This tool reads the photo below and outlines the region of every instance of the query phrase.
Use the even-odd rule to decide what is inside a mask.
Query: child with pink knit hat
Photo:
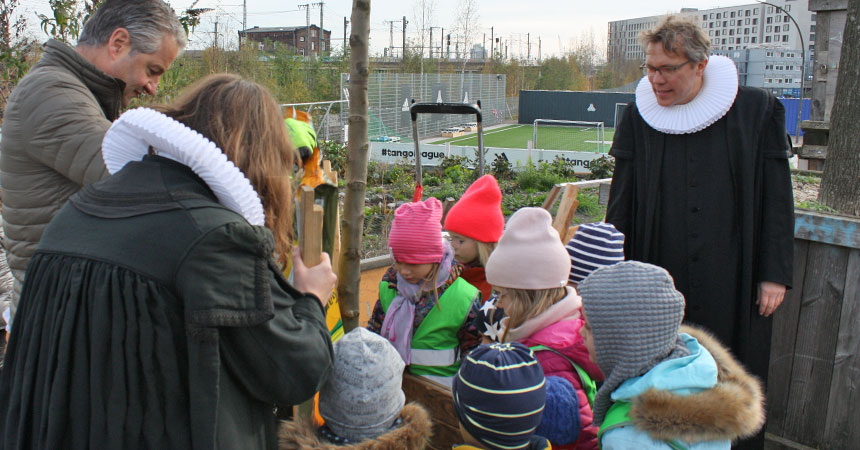
[[[484,268],[487,261],[503,232],[505,223],[501,207],[502,194],[496,179],[490,174],[481,177],[472,184],[458,201],[449,211],[445,218],[445,228],[449,234],[449,239],[455,252],[455,259],[465,267],[460,275],[480,290],[484,301],[491,297],[491,286],[487,283]]]
[[[509,219],[504,233],[486,265],[486,277],[498,295],[497,305],[505,310],[508,317],[502,321],[502,329],[499,334],[502,342],[519,342],[534,350],[547,378],[558,377],[555,389],[548,389],[546,408],[537,434],[547,437],[555,448],[597,450],[597,428],[594,424],[591,403],[596,391],[595,382],[602,380],[603,376],[596,364],[589,360],[587,348],[578,330],[584,325],[581,314],[582,300],[573,287],[566,286],[571,268],[571,261],[558,233],[552,226],[552,216],[543,208],[522,208],[514,213]]]
[[[479,343],[480,336],[472,324],[476,316],[479,291],[460,276],[463,267],[454,260],[454,249],[442,239],[441,226],[442,206],[438,199],[430,198],[424,201],[404,204],[396,210],[389,236],[389,246],[395,263],[384,275],[379,288],[379,296],[368,324],[368,329],[381,335],[390,341],[406,363],[409,371],[449,386],[459,367],[460,356],[465,355]]]

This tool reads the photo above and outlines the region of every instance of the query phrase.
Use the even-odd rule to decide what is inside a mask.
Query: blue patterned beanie
[[[546,398],[545,379],[542,368],[531,350],[522,344],[514,342],[478,346],[461,362],[461,366],[452,386],[455,410],[460,422],[467,432],[489,449],[499,450],[527,448],[541,420]]]

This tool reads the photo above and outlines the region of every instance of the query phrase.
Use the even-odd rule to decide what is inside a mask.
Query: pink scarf
[[[408,366],[411,362],[411,344],[415,314],[415,306],[420,299],[424,283],[414,284],[407,281],[397,272],[397,294],[389,306],[381,328],[381,335],[390,341]],[[446,242],[436,281],[437,288],[443,285],[450,276],[450,270],[453,259],[453,248]]]

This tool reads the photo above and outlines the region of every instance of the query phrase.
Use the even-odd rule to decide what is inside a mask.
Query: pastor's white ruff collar
[[[147,108],[138,108],[126,112],[115,121],[107,132],[102,144],[102,155],[109,173],[114,174],[130,162],[139,161],[149,153],[150,145],[158,155],[174,160],[191,168],[212,190],[221,204],[241,215],[252,225],[264,226],[265,216],[261,200],[248,179],[224,154],[214,143],[196,131],[161,113]]]
[[[733,104],[738,92],[738,75],[736,67],[730,58],[713,54],[709,60],[704,72],[702,88],[693,100],[686,104],[666,107],[658,104],[650,82],[646,76],[641,79],[636,90],[636,105],[642,118],[653,128],[666,134],[683,134],[694,133],[706,128],[724,116]]]

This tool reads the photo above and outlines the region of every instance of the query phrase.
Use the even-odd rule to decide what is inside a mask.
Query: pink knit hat
[[[522,208],[514,213],[508,221],[505,231],[496,248],[490,256],[485,267],[486,279],[492,286],[530,290],[562,287],[566,285],[571,268],[571,262],[557,231],[551,225],[552,218],[548,212],[541,208]]]
[[[389,236],[389,246],[396,262],[414,264],[438,263],[442,260],[444,249],[441,230],[442,205],[438,199],[431,197],[424,201],[403,204],[396,210]]]
[[[502,235],[505,223],[501,207],[502,194],[495,178],[489,174],[481,177],[472,184],[458,201],[449,211],[445,218],[445,230],[482,242],[497,242]]]

